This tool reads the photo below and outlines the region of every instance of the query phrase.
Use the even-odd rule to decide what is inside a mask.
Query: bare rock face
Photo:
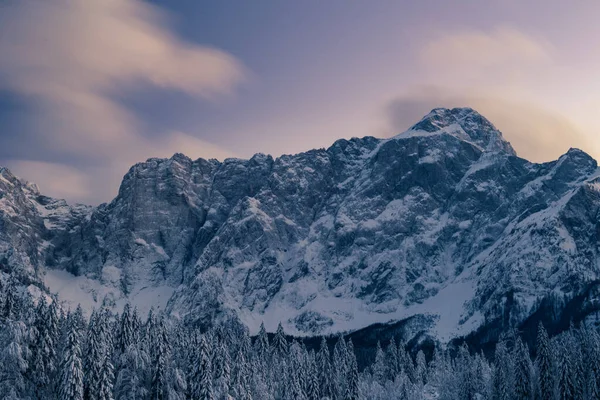
[[[176,290],[168,302],[168,311],[191,322],[206,324],[233,315],[255,331],[263,320],[270,330],[281,320],[289,333],[309,335],[354,330],[374,323],[396,321],[416,315],[428,316],[430,332],[444,339],[466,334],[500,319],[504,328],[515,327],[531,316],[544,299],[559,293],[566,299],[577,297],[598,279],[600,181],[597,163],[585,153],[573,149],[553,163],[535,164],[520,158],[492,124],[472,109],[435,109],[405,133],[389,139],[366,138],[336,141],[330,148],[276,158],[259,154],[248,160],[192,160],[178,153],[169,159],[150,159],[131,168],[124,178],[117,198],[96,208],[73,206],[44,196],[3,169],[0,181],[0,248],[5,260],[0,262],[5,271],[18,270],[35,279],[44,268],[60,269],[101,281],[107,269],[118,271],[119,287],[126,298],[134,287],[166,285]]]

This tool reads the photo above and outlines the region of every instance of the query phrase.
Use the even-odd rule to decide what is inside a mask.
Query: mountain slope
[[[44,197],[24,183],[0,187],[4,201],[0,221],[19,234],[1,238],[4,248],[12,248],[24,255],[26,269],[41,279],[41,271],[47,270],[45,279],[51,288],[62,289],[66,270],[80,278],[69,277],[83,290],[74,295],[72,282],[62,296],[89,296],[97,301],[109,293],[118,305],[129,299],[148,305],[160,293],[160,304],[175,315],[201,324],[235,316],[255,331],[263,320],[270,331],[281,320],[289,333],[309,335],[359,329],[374,323],[400,320],[417,314],[423,315],[421,327],[446,340],[501,320],[504,327],[517,326],[535,312],[541,301],[559,294],[568,301],[598,279],[598,208],[600,204],[600,181],[596,162],[580,150],[572,150],[553,163],[535,164],[520,158],[492,124],[472,109],[435,109],[405,133],[389,139],[364,138],[338,141],[329,148],[275,158],[257,153],[251,160],[192,160],[178,153],[169,159],[151,159],[130,168],[114,201],[96,208],[74,207]]]

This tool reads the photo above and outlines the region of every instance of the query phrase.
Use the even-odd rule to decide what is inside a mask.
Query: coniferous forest
[[[218,326],[203,332],[151,311],[145,319],[127,304],[121,314],[114,314],[105,305],[86,318],[81,308],[65,312],[54,302],[41,298],[35,305],[29,296],[16,296],[14,287],[6,286],[0,297],[0,399],[92,399],[96,400],[127,399],[175,400],[180,399],[295,399],[431,399],[468,400],[479,399],[512,400],[530,399],[575,400],[600,399],[600,335],[595,328],[575,327],[550,339],[541,323],[534,352],[525,345],[518,334],[508,335],[498,343],[492,356],[471,352],[466,345],[451,351],[437,348],[428,360],[423,352],[410,353],[404,344],[393,339],[387,343],[377,343],[374,361],[359,368],[352,341],[339,336],[331,347],[323,337],[318,348],[308,349],[301,341],[288,339],[280,325],[275,335],[268,335],[264,328],[253,338],[240,325]]]

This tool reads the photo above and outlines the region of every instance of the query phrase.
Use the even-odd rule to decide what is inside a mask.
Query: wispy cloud
[[[191,156],[219,156],[227,153],[184,133],[167,133],[158,139],[150,139],[142,135],[138,117],[113,98],[122,90],[145,84],[183,92],[210,100],[230,94],[245,76],[244,68],[236,58],[220,50],[186,42],[170,31],[168,18],[157,8],[138,0],[25,0],[4,3],[0,8],[0,88],[20,94],[31,100],[37,133],[48,147],[90,158],[107,168],[117,168],[150,156],[161,156],[168,152],[184,151]],[[81,186],[73,191],[78,200],[107,200],[113,193],[99,193],[93,188]],[[30,175],[35,164],[25,164],[21,161],[11,161],[17,173]],[[48,186],[50,193],[66,192]],[[114,193],[117,182],[112,182]],[[71,180],[75,186],[79,180]]]
[[[489,31],[463,31],[442,34],[421,48],[418,55],[419,62],[431,73],[430,78],[434,80],[445,79],[452,79],[461,83],[468,81],[475,83],[482,80],[488,82],[498,79],[504,80],[518,78],[529,72],[551,61],[553,49],[551,45],[545,41],[509,27],[499,27]]]

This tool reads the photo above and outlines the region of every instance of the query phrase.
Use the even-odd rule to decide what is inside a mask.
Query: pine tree
[[[513,391],[513,381],[512,360],[504,341],[500,341],[496,346],[495,361],[495,367],[496,365],[494,380],[494,399],[499,400],[508,400],[512,399]]]
[[[108,354],[104,354],[104,361],[101,370],[100,381],[98,385],[98,400],[113,400],[113,386],[114,378],[113,367],[112,362]]]
[[[342,335],[340,336],[334,347],[333,356],[333,373],[334,377],[333,384],[333,397],[338,400],[343,398],[346,388],[348,367],[347,360],[348,360],[346,343]]]
[[[349,362],[348,369],[348,376],[346,389],[344,399],[347,400],[358,400],[359,396],[359,375],[358,366],[354,350],[353,342],[349,338],[347,347],[348,351]]]
[[[61,365],[61,373],[59,391],[59,396],[60,400],[83,400],[83,376],[80,341],[76,323],[72,323],[69,328],[66,346]]]
[[[600,338],[597,331],[593,329],[588,329],[585,336],[587,340],[587,346],[586,344],[587,353],[585,359],[587,361],[586,370],[587,370],[586,387],[587,398],[596,400],[596,399],[600,400],[600,383],[598,379],[600,376]]]
[[[315,353],[311,350],[308,357],[307,369],[308,371],[308,381],[306,390],[307,400],[317,400],[321,399],[320,390],[319,374],[317,366],[316,357]]]
[[[575,375],[575,371],[572,354],[570,353],[571,347],[569,342],[571,337],[562,337],[562,340],[557,340],[559,350],[558,355],[559,359],[558,368],[558,400],[577,400],[577,384]]]
[[[85,369],[84,392],[86,399],[94,400],[101,399],[105,396],[108,390],[112,391],[114,375],[110,349],[112,348],[110,341],[109,326],[110,322],[107,308],[103,306],[99,311],[93,312],[91,317],[88,332],[88,343],[86,351],[85,364]]]
[[[537,339],[537,353],[536,362],[538,382],[540,393],[542,399],[555,400],[555,367],[554,356],[547,333],[542,324],[539,324]]]
[[[398,345],[398,363],[400,367],[400,371],[404,372],[412,384],[415,382],[415,370],[413,361],[410,355],[406,351],[404,343],[400,342]]]
[[[279,323],[275,334],[273,340],[272,346],[274,355],[281,358],[286,356],[288,352],[288,348],[289,346],[281,323]]]
[[[26,390],[25,375],[28,366],[27,359],[29,355],[26,343],[27,331],[26,325],[22,322],[4,320],[0,325],[0,397],[3,393],[7,398],[16,399],[26,398],[25,394]]]
[[[258,335],[256,341],[255,346],[255,350],[257,355],[262,362],[267,362],[267,358],[269,351],[269,344],[268,335],[265,328],[264,323],[261,323]]]
[[[415,372],[416,380],[418,384],[423,385],[427,383],[427,368],[426,359],[424,354],[422,350],[417,353],[416,362],[416,367]]]
[[[116,339],[116,347],[118,354],[123,354],[127,349],[135,340],[135,333],[134,322],[131,313],[130,305],[126,304],[125,306],[119,322],[119,328],[118,335]]]
[[[31,348],[31,358],[29,375],[31,380],[35,386],[35,391],[38,397],[42,398],[50,395],[55,371],[57,349],[58,333],[58,323],[56,311],[56,305],[48,306],[45,297],[42,297],[36,309],[35,314],[33,341]]]
[[[392,338],[385,351],[386,355],[386,368],[388,372],[387,379],[393,381],[400,371],[400,367],[398,363],[398,348],[396,342],[394,338]]]
[[[213,391],[212,377],[213,375],[211,357],[206,339],[202,336],[197,341],[196,348],[192,350],[194,353],[191,369],[191,375],[189,381],[189,383],[191,398],[197,400],[211,400],[215,399]]]
[[[291,360],[287,363],[286,363],[288,370],[287,376],[288,380],[286,387],[285,394],[285,400],[306,400],[306,396],[302,389],[301,384],[299,378],[298,369],[295,367],[298,365],[298,361],[296,358],[295,360]]]
[[[235,370],[232,390],[232,394],[235,399],[247,400],[251,400],[252,398],[249,385],[248,378],[250,374],[250,370],[245,356],[241,345],[236,355],[234,364],[235,366]]]
[[[386,367],[386,358],[381,346],[380,342],[378,340],[376,347],[375,361],[372,367],[373,377],[379,384],[383,385],[386,379],[387,374]]]
[[[119,364],[123,366],[118,375],[117,382],[115,386],[115,396],[117,400],[132,400],[143,399],[147,396],[148,392],[145,378],[147,369],[150,363],[150,359],[142,343],[132,343],[121,356]]]
[[[324,336],[321,341],[320,347],[319,351],[316,356],[316,361],[319,380],[319,386],[320,392],[322,397],[329,398],[333,397],[333,386],[331,366],[330,355],[327,343]]]
[[[6,319],[14,319],[16,315],[17,309],[17,300],[15,296],[16,290],[16,286],[15,282],[11,277],[5,290],[6,295],[5,296],[2,313],[2,317]]]
[[[515,386],[515,400],[533,400],[535,396],[534,383],[534,376],[533,367],[527,346],[523,343],[521,339],[517,338],[515,345],[513,358],[514,362]]]
[[[154,356],[152,360],[152,378],[150,394],[153,400],[168,400],[169,396],[169,371],[170,345],[164,320],[165,319],[161,318],[156,323],[152,320],[150,328],[151,341],[154,345]]]
[[[229,353],[227,350],[223,341],[215,341],[215,354],[213,364],[213,369],[215,381],[215,391],[217,399],[223,399],[227,397],[230,389],[231,377],[231,361]]]

